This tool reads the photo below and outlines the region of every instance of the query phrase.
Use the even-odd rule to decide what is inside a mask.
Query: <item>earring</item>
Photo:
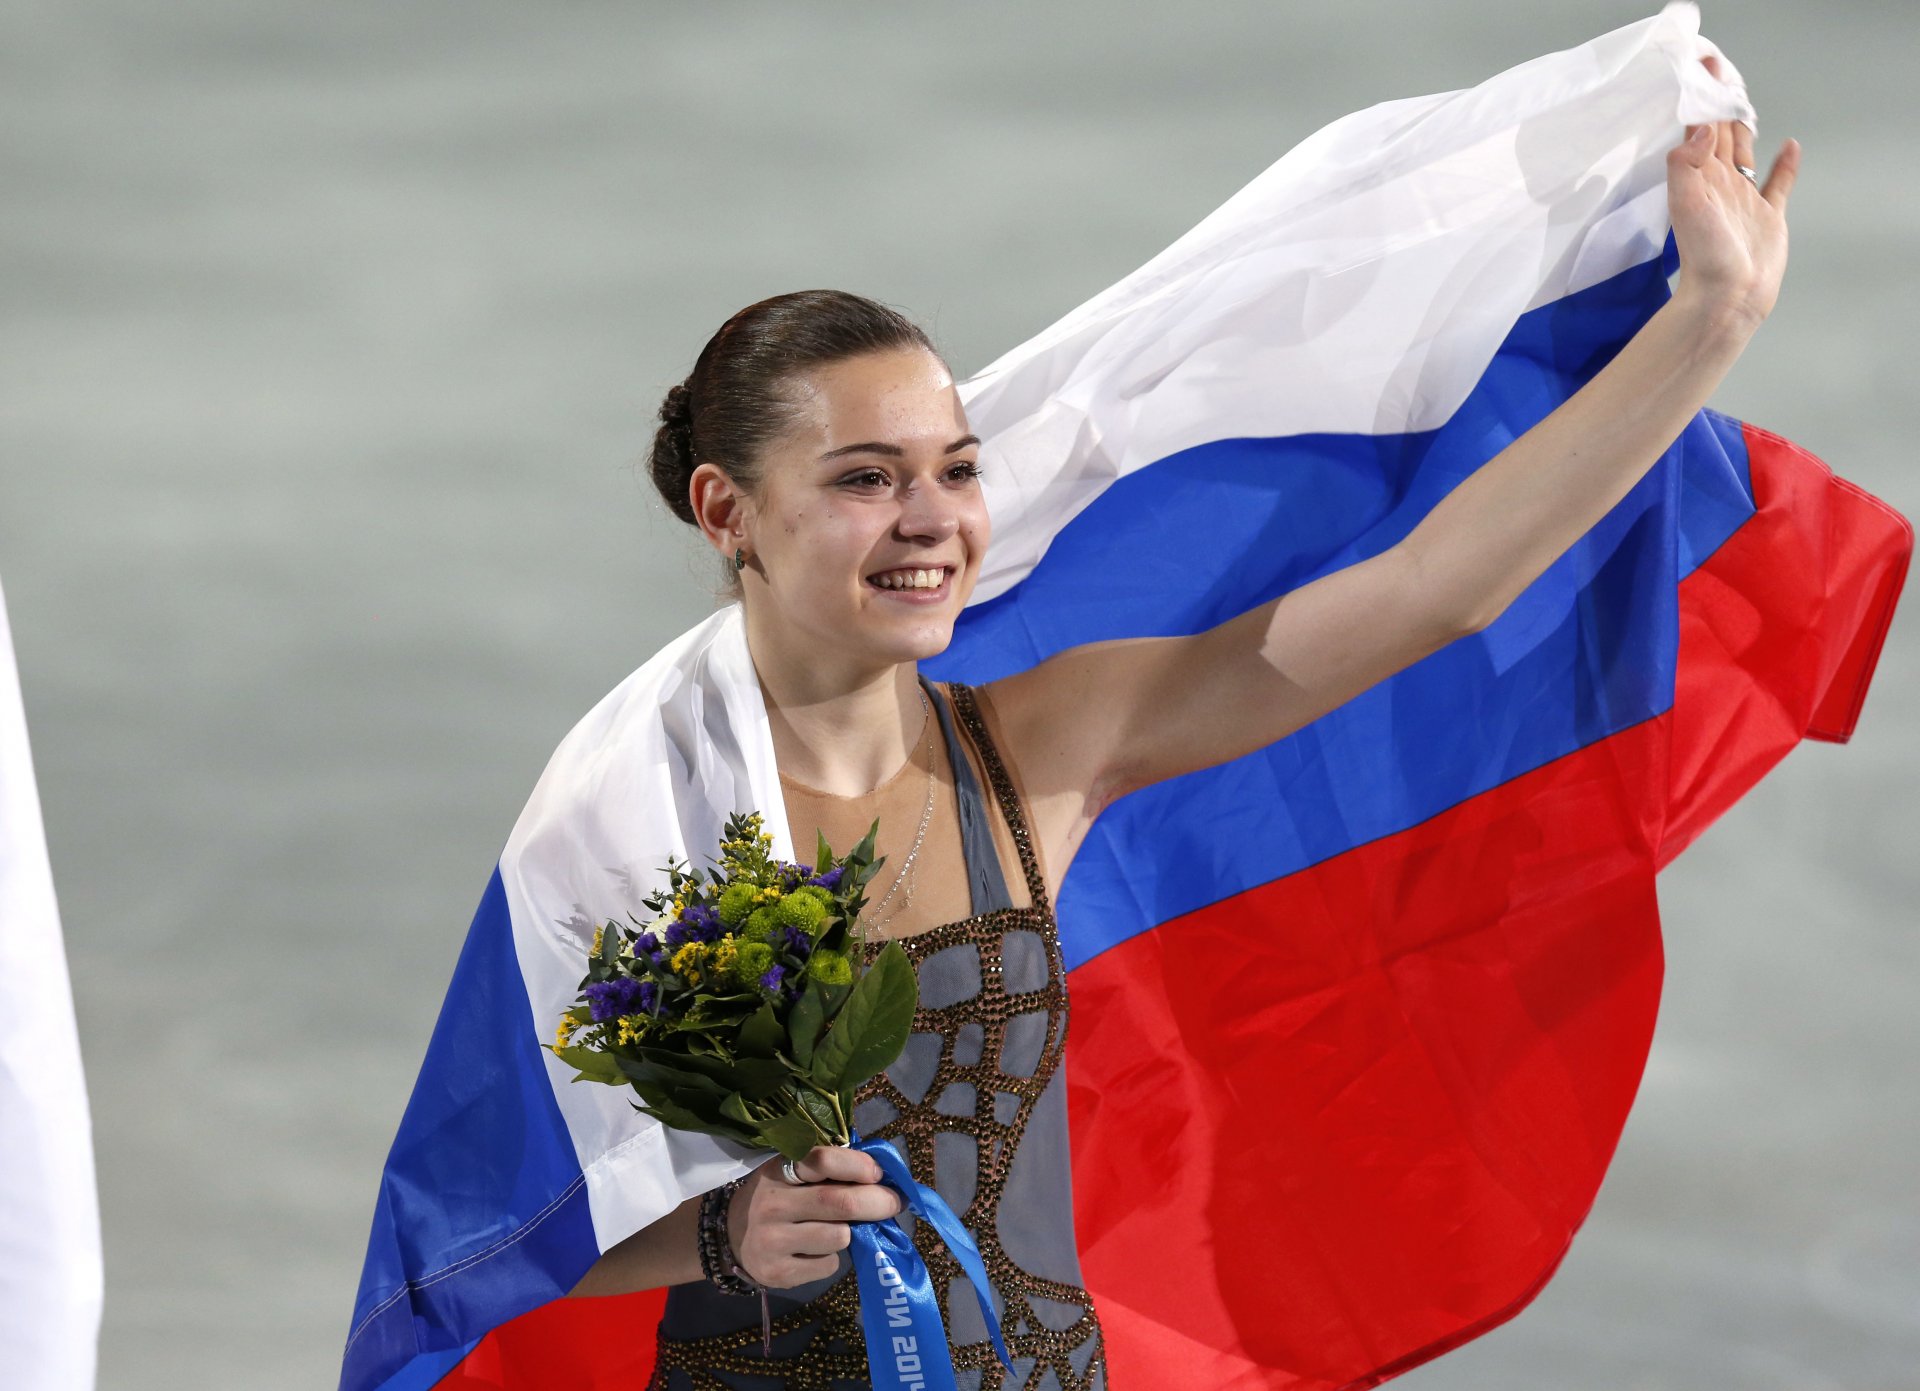
[[[746,562],[744,555],[743,548],[737,547],[734,556],[734,566],[737,571],[744,569]]]

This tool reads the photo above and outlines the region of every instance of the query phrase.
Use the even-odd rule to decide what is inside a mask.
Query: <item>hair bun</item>
[[[678,428],[691,429],[691,391],[683,381],[669,388],[659,412],[659,418],[662,423]]]
[[[668,389],[660,406],[650,462],[651,476],[673,515],[698,528],[689,490],[696,463],[717,469],[740,494],[753,495],[761,485],[769,449],[807,419],[803,395],[795,391],[795,380],[816,368],[866,354],[897,350],[925,351],[940,357],[927,335],[901,313],[877,301],[842,291],[809,290],[776,296],[745,307],[727,319],[702,348],[685,380]],[[727,593],[739,594],[739,578],[731,562],[726,562]],[[693,396],[699,395],[696,430]]]
[[[676,517],[690,524],[697,524],[690,500],[690,480],[694,468],[692,430],[691,392],[686,382],[669,387],[658,413],[660,424],[655,436],[650,461],[650,473],[663,498]]]

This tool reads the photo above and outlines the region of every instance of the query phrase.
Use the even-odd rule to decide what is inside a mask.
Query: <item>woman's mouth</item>
[[[866,583],[893,598],[904,602],[925,604],[941,602],[949,595],[952,566],[906,567],[880,572],[866,577]]]

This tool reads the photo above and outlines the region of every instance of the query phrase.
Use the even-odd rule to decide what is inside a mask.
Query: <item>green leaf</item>
[[[823,831],[817,830],[818,844],[814,874],[818,875],[823,873],[832,866],[833,858],[832,853]]]
[[[761,1123],[760,1134],[766,1144],[777,1150],[785,1157],[797,1161],[804,1159],[814,1146],[821,1143],[820,1136],[806,1118],[792,1111],[784,1111],[772,1119]]]
[[[585,1046],[558,1047],[551,1045],[542,1045],[562,1061],[578,1071],[575,1082],[589,1081],[613,1085],[625,1085],[628,1080],[613,1055]]]
[[[793,1006],[788,1021],[788,1038],[793,1059],[803,1068],[809,1065],[827,1017],[822,994],[824,987],[816,980],[810,979]]]
[[[786,1063],[776,1058],[764,1059],[741,1059],[735,1064],[740,1083],[738,1089],[750,1100],[760,1100],[775,1093],[793,1078],[793,1071]]]
[[[694,1104],[693,1097],[705,1098],[714,1105],[731,1088],[704,1074],[650,1059],[637,1059],[616,1055],[616,1060],[626,1078],[638,1088],[643,1085],[669,1089],[681,1096],[684,1104]]]
[[[816,1048],[811,1063],[811,1076],[818,1086],[837,1093],[854,1088],[898,1059],[909,1033],[917,1002],[917,986],[911,963],[897,941],[888,943],[858,980]]]
[[[848,1138],[841,1121],[841,1113],[836,1112],[833,1103],[812,1088],[802,1085],[795,1089],[800,1110],[820,1133],[828,1138],[827,1143],[844,1144]]]
[[[731,1139],[753,1148],[761,1147],[758,1133],[745,1129],[735,1122],[717,1119],[710,1120],[678,1106],[669,1099],[662,1097],[647,1099],[643,1096],[643,1104],[636,1105],[636,1109],[673,1128],[711,1134]]]
[[[885,862],[885,856],[876,857],[873,852],[878,828],[877,817],[866,835],[855,845],[846,858],[846,867],[840,887],[851,910],[857,911],[864,898],[864,886]]]
[[[708,1030],[737,1028],[757,1010],[764,999],[756,992],[726,996],[696,995],[677,1022],[681,1030]]]
[[[831,950],[845,952],[849,930],[849,921],[845,913],[829,912],[815,928],[813,950]]]
[[[849,859],[864,864],[878,863],[873,859],[873,852],[877,838],[878,818],[876,817],[869,830],[850,852]]]
[[[741,1028],[738,1035],[738,1050],[747,1057],[761,1059],[772,1058],[786,1035],[771,1001],[767,1001]]]
[[[854,981],[840,984],[822,984],[821,992],[824,1009],[829,1019],[833,1018],[842,1008],[854,988]]]
[[[640,1050],[645,1065],[660,1070],[663,1075],[690,1079],[703,1079],[708,1085],[697,1090],[739,1091],[752,1100],[761,1099],[777,1090],[792,1077],[791,1069],[776,1058],[728,1058],[679,1053],[642,1046]]]

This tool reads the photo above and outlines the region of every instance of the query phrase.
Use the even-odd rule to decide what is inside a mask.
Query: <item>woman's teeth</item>
[[[898,589],[927,589],[938,588],[945,578],[947,571],[945,567],[931,569],[917,569],[886,572],[872,577],[872,582],[883,588]]]

